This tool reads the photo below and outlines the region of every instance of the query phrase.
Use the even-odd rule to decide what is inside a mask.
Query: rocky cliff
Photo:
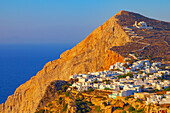
[[[33,77],[28,81],[17,88],[13,95],[9,96],[5,103],[0,105],[0,113],[31,113],[35,112],[40,102],[46,91],[47,86],[49,85],[51,81],[60,79],[61,80],[68,80],[70,75],[74,74],[75,73],[83,73],[96,71],[101,70],[108,69],[110,65],[114,64],[116,62],[123,62],[123,57],[119,54],[109,49],[115,46],[122,46],[126,44],[127,42],[131,42],[131,40],[129,36],[122,28],[121,21],[120,19],[121,15],[127,15],[133,12],[121,11],[119,13],[112,17],[102,25],[100,26],[96,29],[86,38],[81,42],[71,49],[66,51],[65,52],[61,54],[60,58],[56,60],[48,62],[41,71],[38,72],[36,76]]]

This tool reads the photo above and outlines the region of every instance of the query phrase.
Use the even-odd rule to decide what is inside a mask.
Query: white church
[[[147,26],[146,22],[142,21],[138,23],[137,22],[136,20],[135,23],[133,26],[137,28],[152,29],[153,29],[153,27]]]

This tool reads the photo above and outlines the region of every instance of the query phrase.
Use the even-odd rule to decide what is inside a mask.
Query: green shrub
[[[78,110],[77,113],[82,113],[82,111],[80,110]]]
[[[62,92],[65,92],[69,86],[70,85],[65,84],[67,85],[63,85],[61,86]]]
[[[35,112],[36,113],[45,113],[45,110],[43,109],[41,109]]]
[[[69,92],[68,91],[65,93],[66,97],[70,96],[69,95]]]
[[[62,110],[62,111],[66,111],[67,109],[68,104],[65,104]]]
[[[117,109],[119,110],[123,110],[125,108],[118,107]]]
[[[143,103],[142,100],[138,99],[135,101],[138,102]]]
[[[138,113],[143,113],[144,109],[144,108],[137,110]]]
[[[80,107],[83,109],[85,109],[85,105],[83,103]]]
[[[88,106],[92,106],[93,105],[91,101],[85,101],[85,102]]]
[[[105,102],[103,102],[104,106],[107,106],[107,103]]]
[[[59,104],[62,104],[62,97],[60,97],[59,100]]]
[[[132,97],[128,96],[124,98],[126,99],[124,100],[127,100]]]
[[[135,108],[131,106],[130,107],[128,110],[130,112],[135,111]]]
[[[86,108],[86,111],[89,112],[91,111],[90,108]]]
[[[95,90],[93,88],[89,88],[88,91],[91,92]]]
[[[157,80],[162,80],[162,78],[161,77],[157,77]]]
[[[97,112],[101,112],[100,106],[96,106],[95,109]]]
[[[125,109],[122,113],[126,113]]]
[[[158,92],[160,90],[156,89],[155,88],[155,92]]]
[[[170,91],[170,86],[168,86],[168,87],[163,90],[165,91]]]
[[[118,75],[118,79],[123,78],[123,76],[122,75]]]
[[[82,109],[82,113],[86,113],[86,109]]]
[[[47,105],[49,106],[46,107],[49,107],[53,105],[51,103]]]
[[[58,95],[61,95],[62,93],[61,89],[60,91],[59,89],[57,92]]]
[[[104,88],[104,90],[112,90],[109,88]]]
[[[123,75],[126,76],[131,76],[129,77],[133,78],[133,74],[129,72],[129,73]]]

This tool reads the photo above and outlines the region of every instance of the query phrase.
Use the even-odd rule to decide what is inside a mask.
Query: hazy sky
[[[84,39],[85,37],[97,27],[104,23],[108,19],[113,16],[121,10],[133,11],[149,17],[170,22],[170,0],[0,0],[0,44],[44,44],[73,43],[77,43]]]

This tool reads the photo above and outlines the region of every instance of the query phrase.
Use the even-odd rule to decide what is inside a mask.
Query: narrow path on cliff
[[[133,35],[129,37],[134,37],[135,38],[140,40],[134,41],[134,42],[145,45],[147,45],[141,48],[143,49],[139,49],[131,51],[133,53],[144,50],[145,48],[151,45],[152,44],[141,42],[139,41],[146,39],[142,36],[139,36],[136,34],[135,33],[133,30],[133,29],[125,27],[127,28],[123,29],[126,31],[124,32],[131,34],[129,35]],[[128,55],[131,56],[137,59],[136,56],[135,56],[131,54]],[[139,38],[140,38],[141,39],[139,39]]]

